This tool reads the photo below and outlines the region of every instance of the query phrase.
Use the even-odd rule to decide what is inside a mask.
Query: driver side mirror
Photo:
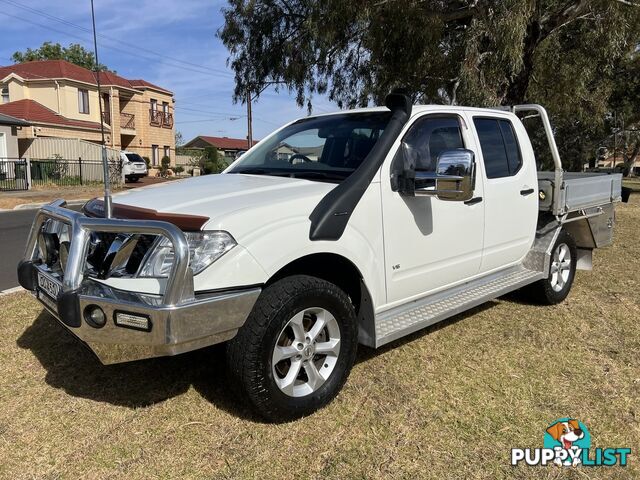
[[[458,149],[443,151],[437,158],[435,172],[415,171],[415,164],[406,157],[407,152],[402,148],[403,166],[403,171],[398,173],[394,182],[392,177],[392,184],[397,187],[393,189],[406,196],[437,196],[440,200],[455,201],[466,201],[472,198],[475,185],[475,154],[469,149]]]

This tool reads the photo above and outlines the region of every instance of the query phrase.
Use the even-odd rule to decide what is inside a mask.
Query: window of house
[[[151,162],[152,160],[152,165],[158,165],[159,161],[158,157],[159,151],[159,146],[157,145],[152,145],[152,157]]]
[[[79,113],[88,114],[89,114],[89,99],[88,90],[84,89],[78,89],[78,99]]]
[[[151,99],[150,102],[150,106],[152,111],[155,112],[157,111],[157,100],[155,99]]]
[[[511,122],[503,119],[489,118],[474,118],[474,124],[476,128],[480,142],[487,177],[491,179],[496,178],[501,178],[515,175],[522,165],[522,159],[521,154]]]
[[[437,161],[440,154],[445,151],[464,147],[459,121],[457,117],[450,116],[430,115],[417,120],[403,139],[403,146],[404,154],[408,156],[408,160],[415,165],[415,171],[435,171]]]
[[[164,156],[169,157],[170,157],[170,147],[168,146],[164,146]]]
[[[2,103],[7,103],[10,101],[9,94],[9,89],[7,85],[1,87],[1,93]]]
[[[163,102],[162,105],[162,109],[164,114],[168,114],[169,112],[169,106],[168,102]]]

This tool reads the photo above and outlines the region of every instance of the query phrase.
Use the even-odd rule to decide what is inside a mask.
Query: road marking
[[[21,286],[17,286],[19,287],[16,287],[0,291],[0,297],[14,293],[16,293],[24,290]]]

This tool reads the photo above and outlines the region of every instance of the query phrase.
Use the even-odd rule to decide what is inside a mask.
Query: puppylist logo
[[[511,452],[511,464],[515,466],[522,463],[532,466],[553,464],[559,466],[577,466],[581,465],[586,467],[601,466],[626,466],[631,452],[631,448],[599,448],[591,449],[591,436],[586,426],[578,420],[570,418],[561,418],[550,424],[545,431],[544,437],[543,448],[527,449],[513,448]]]

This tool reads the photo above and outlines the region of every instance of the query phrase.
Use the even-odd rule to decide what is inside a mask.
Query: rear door
[[[538,211],[536,166],[531,146],[526,131],[518,119],[508,114],[478,115],[471,112],[480,158],[483,163],[485,212],[484,246],[480,270],[482,274],[521,262],[534,241]]]
[[[387,297],[389,307],[466,280],[479,273],[483,243],[484,202],[445,201],[433,196],[408,197],[392,191],[389,179],[390,162],[384,167],[381,181]],[[415,120],[402,139],[416,156],[416,169],[434,172],[438,155],[446,150],[472,147],[475,142],[464,118],[455,111],[448,113],[427,114]],[[476,181],[474,197],[483,197],[483,181]]]

